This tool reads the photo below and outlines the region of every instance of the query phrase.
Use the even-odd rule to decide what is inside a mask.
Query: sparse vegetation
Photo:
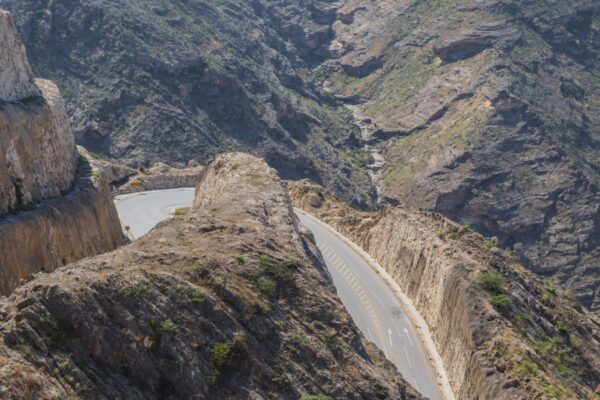
[[[221,371],[232,363],[236,359],[244,355],[246,338],[244,334],[237,334],[230,340],[218,342],[209,348],[209,352],[212,361],[219,371]]]
[[[257,280],[257,284],[261,293],[268,297],[274,297],[277,292],[277,285],[271,280],[265,277],[259,277]]]
[[[487,290],[491,292],[498,293],[502,292],[505,283],[505,279],[500,274],[493,272],[485,271],[479,272],[478,279],[479,283]]]
[[[296,263],[292,262],[281,262],[273,259],[265,255],[260,255],[258,259],[261,268],[256,277],[256,283],[262,293],[266,296],[272,298],[276,297],[282,294],[293,295],[297,289],[295,279]]]
[[[189,212],[190,208],[191,207],[181,207],[174,210],[173,213],[174,216],[182,216],[186,215]]]
[[[141,298],[145,296],[149,289],[147,284],[144,282],[138,282],[136,283],[131,285],[125,288],[124,292],[126,296],[136,298]]]
[[[490,303],[500,312],[504,313],[510,310],[510,302],[509,297],[503,294],[498,294],[500,295],[494,295],[490,296]]]
[[[178,330],[178,329],[177,325],[171,320],[169,319],[162,322],[161,321],[160,328],[160,332],[166,334],[176,334]]]
[[[246,262],[244,257],[240,255],[234,257],[235,261],[240,265],[244,265]]]
[[[201,291],[196,289],[196,290],[193,291],[191,295],[191,302],[197,304],[202,304],[204,301],[206,297]]]
[[[333,400],[332,397],[322,394],[317,395],[305,394],[303,396],[302,394],[301,400]]]

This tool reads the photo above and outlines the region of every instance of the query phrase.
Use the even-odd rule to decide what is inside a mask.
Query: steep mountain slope
[[[341,97],[359,104],[354,110],[366,137],[384,156],[385,164],[378,176],[381,195],[409,206],[436,210],[487,235],[497,236],[502,246],[515,250],[527,267],[541,274],[554,277],[577,294],[582,303],[595,310],[600,310],[600,138],[600,2],[592,0],[561,1],[547,0],[461,0],[377,1],[349,0],[339,9],[332,48],[338,52],[337,59],[324,68],[329,76],[326,86]]]
[[[394,207],[378,212],[361,212],[348,207],[323,188],[306,181],[287,183],[294,205],[330,224],[376,259],[411,299],[429,326],[455,395],[459,399],[496,399],[500,400],[545,399],[597,399],[600,395],[600,322],[588,311],[582,310],[571,295],[556,288],[523,268],[513,254],[499,249],[494,242],[434,213]]]
[[[1,0],[0,6],[13,12],[36,73],[58,82],[69,104],[68,111],[78,142],[91,150],[142,167],[158,161],[182,164],[193,158],[203,163],[211,156],[226,150],[243,149],[262,156],[287,179],[307,177],[320,182],[358,204],[370,203],[374,193],[366,175],[359,167],[361,159],[349,113],[321,94],[319,89],[309,81],[309,67],[321,61],[328,53],[327,47],[332,34],[330,25],[335,19],[335,2],[311,0],[304,1],[226,0],[193,1],[127,0],[35,0],[31,1]]]
[[[133,244],[102,256],[77,262],[21,286],[7,299],[0,299],[0,396],[4,399],[62,398],[109,399],[298,399],[304,395],[328,395],[336,399],[420,399],[374,346],[366,343],[337,297],[314,245],[299,229],[286,191],[274,170],[252,156],[237,153],[220,156],[202,172],[191,213],[163,223]]]

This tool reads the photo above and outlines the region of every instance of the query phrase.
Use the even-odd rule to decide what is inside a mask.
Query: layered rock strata
[[[50,81],[34,79],[9,14],[0,11],[0,49],[2,56],[0,63],[0,294],[6,295],[23,280],[40,271],[49,271],[81,258],[112,250],[123,243],[119,222],[105,175],[92,160],[78,154],[65,112],[62,97],[57,87]]]

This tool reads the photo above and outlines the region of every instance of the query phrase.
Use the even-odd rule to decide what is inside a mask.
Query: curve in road
[[[406,380],[423,395],[433,400],[442,399],[435,376],[421,342],[412,323],[405,313],[399,301],[387,284],[358,252],[339,238],[325,225],[315,218],[302,213],[297,213],[301,222],[312,231],[332,277],[339,296],[355,322],[368,339],[376,344],[396,366]],[[116,207],[123,225],[129,227],[130,236],[137,238],[148,232],[159,222],[170,217],[176,208],[189,206],[193,203],[194,188],[179,189],[145,192],[116,196],[115,201]]]
[[[123,228],[129,227],[127,233],[130,239],[136,239],[148,232],[161,221],[171,217],[174,210],[183,207],[188,207],[192,204],[194,196],[195,188],[182,188],[178,189],[161,190],[128,194],[117,196],[114,200]]]

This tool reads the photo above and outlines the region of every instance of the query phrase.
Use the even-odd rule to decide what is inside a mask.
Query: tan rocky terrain
[[[51,81],[34,79],[23,48],[9,14],[0,10],[0,50],[2,54],[0,67],[0,294],[7,294],[23,280],[40,271],[49,271],[78,259],[112,250],[124,242],[118,218],[104,172],[94,160],[81,148],[82,155],[77,151],[59,90]]]
[[[437,211],[488,236],[497,236],[502,247],[513,249],[527,268],[543,275],[556,277],[564,286],[572,290],[586,307],[597,310],[600,304],[600,207],[600,119],[600,2],[593,0],[556,1],[552,0],[468,0],[378,1],[348,0],[339,8],[332,48],[338,55],[320,69],[325,75],[326,87],[337,96],[353,103],[367,141],[382,154],[385,162],[376,182],[382,196],[397,204]]]
[[[8,399],[62,399],[69,398],[104,399],[167,399],[176,398],[231,399],[296,399],[311,394],[340,399],[420,399],[374,346],[366,344],[337,297],[309,236],[299,229],[286,191],[274,170],[252,156],[236,153],[220,156],[204,170],[190,214],[164,222],[137,242],[111,253],[78,262],[39,277],[17,289],[9,298],[0,301],[0,397]]]
[[[593,392],[600,383],[600,322],[577,304],[572,293],[565,292],[527,271],[513,254],[499,249],[496,243],[437,214],[391,207],[379,212],[359,212],[345,205],[324,189],[307,181],[289,182],[288,187],[294,205],[323,220],[359,245],[385,269],[411,299],[429,326],[456,397],[460,399],[583,399],[599,398]]]

